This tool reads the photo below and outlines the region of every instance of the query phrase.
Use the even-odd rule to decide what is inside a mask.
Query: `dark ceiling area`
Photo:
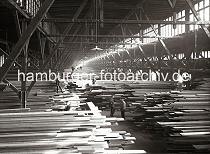
[[[190,6],[188,5],[186,0],[180,0],[174,1],[175,3],[174,7],[171,7],[170,0],[89,0],[55,0],[47,13],[41,21],[36,31],[32,35],[29,45],[30,53],[38,60],[45,58],[46,59],[50,53],[51,48],[56,47],[55,55],[59,59],[61,57],[70,57],[69,63],[64,64],[68,67],[78,64],[78,61],[90,59],[98,55],[102,55],[108,52],[109,49],[116,48],[116,45],[120,42],[123,46],[127,45],[124,40],[133,39],[134,34],[140,34],[134,38],[146,37],[142,34],[145,29],[150,28],[155,25],[164,26],[166,21],[163,21],[169,17],[173,17],[175,12],[176,13],[183,10],[190,10]],[[196,39],[194,32],[184,33],[172,38],[168,38],[164,36],[161,38],[168,50],[164,47],[162,42],[158,41],[142,45],[145,55],[142,55],[142,54],[138,47],[133,49],[128,49],[131,54],[134,54],[141,57],[141,58],[154,56],[154,47],[156,50],[155,52],[164,55],[170,54],[187,53],[189,49],[195,51],[195,47],[194,43],[197,42],[196,50],[199,52],[209,49],[209,40],[202,28],[197,34]],[[0,36],[2,48],[9,51],[17,42],[19,37],[18,30],[17,17],[19,18],[19,22],[26,21],[28,25],[35,15],[37,9],[32,13],[30,13],[30,7],[24,8],[21,3],[10,5],[7,0],[3,0],[0,4],[1,11],[0,13],[0,17],[3,22],[0,26]],[[42,56],[42,52],[40,37],[43,40],[47,40],[44,47],[46,50]],[[182,21],[182,25],[188,26],[192,23],[183,23],[185,22],[189,22],[189,18],[188,21]],[[168,25],[176,25],[177,21],[173,20]],[[192,5],[199,2],[202,0],[192,1]],[[129,59],[129,55],[125,54],[124,58]],[[39,5],[37,1],[34,6],[35,7]],[[18,7],[18,12],[13,10]],[[41,5],[45,1],[40,1]],[[3,45],[7,43],[7,47]],[[20,23],[20,28],[23,28]]]
[[[185,0],[181,0],[177,1],[175,7],[171,8],[167,0],[131,0],[133,1],[125,0],[113,0],[99,1],[99,3],[102,2],[102,4],[95,4],[96,1],[88,1],[80,12],[77,18],[75,20],[74,16],[77,12],[84,1],[80,0],[74,1],[63,0],[61,1],[55,1],[49,11],[50,18],[43,20],[44,23],[55,23],[57,26],[61,35],[51,33],[49,37],[55,38],[56,37],[64,37],[63,33],[65,28],[70,24],[72,25],[70,32],[66,35],[63,46],[68,46],[72,51],[68,52],[76,52],[80,54],[80,58],[88,56],[90,57],[99,52],[103,53],[106,51],[101,51],[95,52],[91,50],[96,46],[98,46],[103,49],[108,49],[116,43],[116,44],[126,39],[118,37],[116,36],[123,35],[131,35],[135,34],[151,26],[148,24],[133,24],[124,22],[122,21],[131,20],[135,21],[142,20],[159,20],[163,20],[171,16],[173,16],[173,12],[178,12],[184,9],[190,9],[187,5]],[[148,55],[151,55],[151,50],[147,50]],[[177,52],[181,52],[186,49],[184,49],[183,48]],[[179,48],[177,45],[174,49]],[[142,14],[142,7],[144,12]],[[179,38],[178,42],[182,40]],[[162,50],[161,46],[159,50]],[[145,16],[146,13],[147,18]]]

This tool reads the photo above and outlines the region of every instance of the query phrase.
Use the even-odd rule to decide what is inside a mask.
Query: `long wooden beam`
[[[26,96],[26,87],[27,81],[22,78],[21,79],[21,91],[20,98],[21,104],[21,108],[26,108],[27,99]],[[28,57],[28,49],[29,41],[27,41],[22,52],[23,57],[22,58],[22,73],[23,71],[26,75],[27,71]],[[26,21],[22,21],[22,32],[26,30],[27,26],[27,22]]]
[[[98,43],[94,42],[86,42],[78,41],[72,42],[74,41],[70,42],[64,42],[61,44],[82,44],[80,43],[85,44],[89,44],[98,45],[96,44],[100,45],[104,44],[115,45],[138,45],[139,44],[146,45],[157,44],[155,43],[129,43],[123,42],[125,43],[121,42],[123,43],[113,42],[96,42]]]
[[[177,22],[172,21],[156,20],[131,20],[113,19],[96,20],[94,19],[80,19],[74,20],[76,19],[60,18],[46,18],[48,19],[43,19],[42,22],[46,22],[61,23],[75,23],[79,24],[94,23],[96,22],[110,24],[160,24],[169,25],[173,24],[182,25],[210,25],[210,21],[200,21],[202,20],[196,21],[175,21]]]
[[[22,31],[21,30],[20,21],[18,16],[18,12],[16,11],[15,10],[14,16],[15,24],[17,32],[18,39],[19,38],[20,38]]]
[[[168,0],[168,2],[171,8],[174,8],[176,4],[176,1],[178,0]]]
[[[45,51],[46,41],[46,37],[42,37],[42,36],[39,31],[37,34],[39,40],[40,50],[41,55],[42,65],[44,62],[44,60],[45,56],[44,58]]]
[[[20,54],[26,44],[29,40],[33,33],[36,29],[39,24],[44,17],[55,0],[45,0],[43,4],[40,8],[36,15],[31,21],[25,32],[24,31],[22,35],[16,44],[13,48],[11,53],[0,70],[0,81],[2,81],[5,77],[8,72],[13,65],[15,61]]]
[[[170,36],[172,37],[160,36],[147,36],[133,35],[134,36],[128,35],[97,35],[98,38],[183,38],[180,36],[172,36],[174,37]],[[67,37],[65,38],[70,37],[84,37],[93,38],[97,36],[95,35],[76,35],[78,34],[74,35],[67,35],[65,36],[61,34],[49,34],[48,37]]]

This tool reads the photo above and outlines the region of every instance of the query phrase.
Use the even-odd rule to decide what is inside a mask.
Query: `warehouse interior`
[[[133,154],[173,154],[177,153],[184,154],[210,154],[210,30],[210,0],[0,0],[0,7],[0,139],[0,154],[7,154]]]

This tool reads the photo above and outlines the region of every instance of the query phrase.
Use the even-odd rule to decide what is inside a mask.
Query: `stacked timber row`
[[[49,109],[42,111],[34,109],[14,109],[0,110],[0,154],[17,153],[26,154],[30,153],[34,154],[51,153],[70,153],[79,154],[84,153],[89,154],[98,153],[105,154],[127,153],[125,154],[134,153],[147,153],[143,150],[123,150],[125,146],[134,143],[135,137],[132,137],[130,133],[125,131],[112,131],[110,126],[124,119],[118,118],[107,118],[101,115],[101,111],[91,102],[87,102],[84,98],[80,99],[78,94],[74,93],[65,92],[52,95],[50,98]],[[41,96],[49,95],[49,91],[42,91],[36,95]]]
[[[132,112],[132,110],[136,108],[136,105],[140,102],[144,101],[144,96],[146,93],[153,92],[165,92],[176,88],[176,86],[174,82],[148,82],[140,81],[136,82],[132,81],[133,82],[123,81],[97,81],[97,85],[95,85],[91,86],[91,90],[80,97],[87,97],[88,100],[93,102],[96,105],[102,109],[109,109],[109,99],[114,96],[117,99],[124,99],[127,103],[129,107],[127,107],[127,111]],[[84,91],[86,89],[82,88],[76,88],[80,91]]]
[[[159,137],[163,140],[163,136],[168,145],[166,151],[174,153],[180,152],[195,153],[209,153],[210,147],[210,140],[209,136],[210,132],[210,117],[209,119],[210,111],[210,95],[208,90],[201,89],[203,90],[197,90],[177,92],[178,91],[164,92],[157,92],[149,93],[145,95],[145,101],[139,102],[138,110],[136,110],[136,114],[139,115],[135,117],[136,125],[141,128],[143,128],[149,133],[153,134],[153,137]],[[201,87],[206,87],[207,83],[203,84],[205,85],[200,85],[197,89]]]
[[[28,108],[35,109],[45,109],[49,108],[48,103],[50,103],[49,96],[51,96],[55,94],[56,92],[56,86],[55,82],[39,81],[37,81],[35,85],[30,92],[28,96],[27,105]],[[20,104],[21,105],[19,96],[18,92],[14,92],[9,86],[6,86],[4,90],[1,92],[0,93],[0,109],[11,109],[20,108]],[[21,88],[20,83],[19,81],[11,81],[11,82],[20,92]],[[30,82],[27,83],[27,89],[30,83]]]

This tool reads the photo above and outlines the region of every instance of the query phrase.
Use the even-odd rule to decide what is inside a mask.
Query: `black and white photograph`
[[[210,0],[0,0],[0,154],[210,154]]]

